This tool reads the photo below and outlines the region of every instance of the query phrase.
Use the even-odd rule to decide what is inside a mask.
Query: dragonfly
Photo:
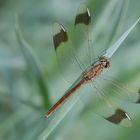
[[[78,89],[84,85],[89,84],[87,83],[92,83],[102,74],[104,70],[108,70],[110,66],[110,59],[113,54],[113,52],[118,47],[115,43],[112,51],[112,47],[106,51],[106,53],[99,57],[96,61],[92,62],[93,60],[94,55],[91,54],[95,51],[92,51],[92,47],[91,40],[89,34],[89,30],[88,30],[91,23],[91,17],[89,9],[87,8],[85,4],[80,5],[80,6],[76,15],[74,24],[75,30],[79,31],[80,29],[80,37],[81,41],[83,40],[86,35],[87,37],[87,43],[88,48],[87,48],[91,61],[90,59],[90,64],[88,67],[84,68],[83,64],[80,61],[74,52],[73,47],[73,45],[69,38],[69,36],[65,28],[62,24],[56,23],[54,24],[53,29],[53,39],[54,49],[59,59],[66,59],[66,64],[67,62],[67,58],[65,58],[63,58],[63,53],[65,53],[64,49],[66,49],[68,53],[68,57],[72,57],[71,54],[73,55],[74,59],[74,60],[82,71],[81,75],[76,80],[70,89],[68,89],[64,95],[51,107],[45,115],[46,118],[48,118],[54,114],[73,94],[75,94]],[[113,110],[114,110],[112,114],[110,114],[107,116],[102,115],[104,119],[112,123],[121,125],[128,126],[131,124],[131,119],[127,112],[123,109],[119,107],[116,107],[112,106]],[[140,96],[139,96],[136,102],[138,103],[140,100]],[[125,38],[128,34],[128,31],[124,34]],[[86,32],[81,33],[81,29],[82,31],[84,30]],[[122,39],[121,37],[118,41],[122,42],[121,39]],[[135,23],[134,27],[137,24]],[[130,28],[129,33],[131,29]],[[98,92],[100,92],[99,89]]]

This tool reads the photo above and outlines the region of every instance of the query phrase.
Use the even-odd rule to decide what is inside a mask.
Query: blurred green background
[[[136,20],[140,15],[140,0],[134,0],[68,0],[0,0],[0,140],[42,140],[46,139],[51,140],[119,140],[140,140],[140,109],[140,105],[135,104],[123,101],[119,103],[131,116],[133,123],[132,127],[128,128],[117,126],[106,121],[94,112],[94,109],[99,106],[94,106],[92,101],[88,102],[85,101],[86,98],[93,90],[86,86],[83,90],[78,90],[79,94],[75,95],[70,101],[51,118],[47,120],[44,117],[44,113],[62,96],[76,78],[74,74],[73,69],[64,65],[63,68],[64,73],[69,70],[68,76],[72,82],[66,82],[62,72],[58,67],[52,41],[52,24],[56,21],[63,24],[70,32],[70,35],[73,36],[73,24],[75,15],[80,4],[84,2],[90,8],[92,19],[91,31],[96,57],[103,53],[102,52],[113,44]],[[140,25],[139,23],[112,58],[111,62],[111,67],[108,72],[108,75],[118,79],[129,86],[139,88],[140,86]],[[16,23],[15,18],[18,13],[18,19],[20,31],[23,37],[20,42],[16,37],[15,29]],[[109,81],[109,83],[101,85],[96,86],[109,94],[110,95],[112,86]],[[78,53],[79,57],[85,52],[81,49],[85,46],[81,44],[81,48]],[[88,56],[80,58],[85,62],[88,60]],[[118,91],[123,94],[123,91]],[[80,101],[78,99],[80,95]],[[81,40],[77,37],[79,41]]]

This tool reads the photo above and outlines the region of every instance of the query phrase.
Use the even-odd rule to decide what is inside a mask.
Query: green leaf
[[[16,37],[19,45],[22,51],[23,55],[25,59],[30,73],[34,75],[33,76],[37,79],[36,80],[40,89],[40,92],[39,92],[43,102],[45,108],[47,109],[49,108],[51,103],[50,103],[47,87],[42,73],[38,60],[35,55],[33,51],[29,45],[24,39],[21,34],[20,31],[18,23],[18,21],[16,21],[16,28],[15,33],[16,31]]]
[[[112,56],[117,50],[123,42],[135,27],[139,22],[140,20],[140,16],[129,29],[124,33],[123,34],[111,47],[107,50],[103,56],[108,57],[106,58],[111,58]]]
[[[55,118],[50,121],[50,123],[47,119],[47,127],[39,137],[38,139],[41,140],[43,139],[44,140],[48,138],[49,136],[53,131],[59,124],[64,118],[75,104],[77,103],[78,99],[76,99],[78,98],[74,99],[71,101],[71,105],[67,106],[67,103],[65,106],[65,110],[62,111],[64,112],[59,113],[53,117]],[[114,43],[112,47],[108,49],[104,55],[105,56],[109,58],[111,58],[111,57],[116,51],[126,38],[138,23],[140,20],[140,18],[138,18],[138,19],[124,34]],[[112,9],[113,10],[111,7],[110,9],[110,13]],[[107,11],[106,12],[109,10],[107,9],[106,9]],[[114,4],[113,2],[112,4]]]

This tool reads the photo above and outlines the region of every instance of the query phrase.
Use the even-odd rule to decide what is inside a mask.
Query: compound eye
[[[108,61],[107,60],[105,67],[106,68],[108,68],[110,66],[110,62]]]

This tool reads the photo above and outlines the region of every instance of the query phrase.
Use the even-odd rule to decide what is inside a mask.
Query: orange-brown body
[[[96,65],[91,66],[91,68],[85,72],[84,73],[80,81],[69,90],[68,89],[68,93],[67,91],[63,97],[62,95],[62,99],[61,97],[58,102],[49,109],[49,110],[45,115],[45,117],[49,118],[48,117],[50,116],[64,104],[69,98],[70,97],[74,94],[77,89],[78,89],[83,85],[90,81],[95,79],[95,78],[101,74],[104,68],[108,68],[110,64],[109,60],[107,58],[104,57],[100,58],[100,59],[99,63],[95,64]]]

